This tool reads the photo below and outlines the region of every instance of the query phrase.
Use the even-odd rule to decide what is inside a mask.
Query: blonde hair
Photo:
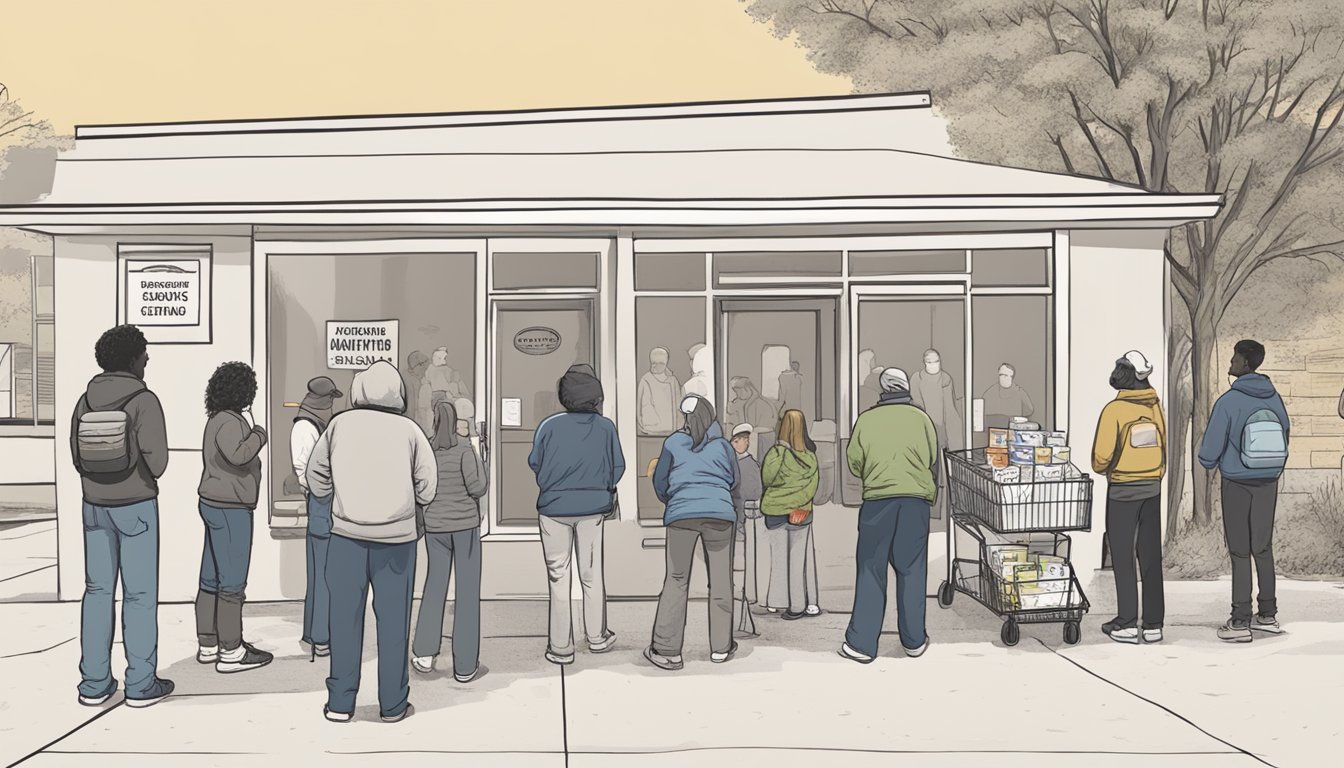
[[[804,451],[815,452],[816,448],[815,444],[808,435],[805,416],[801,411],[794,409],[789,409],[782,414],[778,424],[776,432],[778,441],[787,445],[796,451]]]

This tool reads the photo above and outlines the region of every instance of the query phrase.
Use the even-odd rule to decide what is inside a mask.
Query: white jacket
[[[320,497],[333,494],[333,534],[352,539],[382,543],[408,543],[420,538],[417,509],[432,502],[437,490],[437,468],[431,447],[423,431],[405,415],[405,388],[397,369],[387,362],[379,362],[354,377],[350,395],[353,408],[334,417],[314,447],[307,465],[307,481],[311,494]]]

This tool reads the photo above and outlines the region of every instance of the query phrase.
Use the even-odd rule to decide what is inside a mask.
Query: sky
[[[446,0],[232,0],[226,4],[169,0],[67,1],[7,0],[0,14],[0,80],[24,106],[65,134],[76,125],[317,115],[437,112],[832,95],[852,92],[849,79],[816,73],[796,43],[774,37],[766,26],[751,20],[738,0],[517,0],[506,2]]]

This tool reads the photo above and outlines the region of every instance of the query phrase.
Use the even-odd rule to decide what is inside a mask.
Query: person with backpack
[[[227,362],[217,368],[207,383],[205,402],[208,417],[202,441],[202,476],[198,487],[199,512],[204,525],[204,544],[200,570],[200,583],[195,605],[196,624],[199,646],[197,661],[202,664],[214,664],[218,673],[235,673],[264,667],[273,661],[273,654],[257,649],[243,639],[242,612],[252,547],[253,517],[259,494],[261,471],[260,453],[267,441],[267,431],[252,420],[251,409],[257,389],[256,373],[243,362]]]
[[[81,477],[85,575],[86,585],[81,607],[79,703],[99,707],[111,698],[118,686],[111,669],[117,583],[120,577],[122,589],[122,639],[126,658],[125,697],[128,707],[148,707],[170,696],[175,683],[157,676],[159,527],[158,512],[158,480],[166,470],[169,458],[164,414],[159,400],[143,381],[149,358],[145,336],[134,325],[121,325],[104,332],[95,345],[95,359],[103,372],[93,377],[72,413],[71,447],[74,464]]]
[[[1241,340],[1235,345],[1228,375],[1235,378],[1230,388],[1216,402],[1197,457],[1207,470],[1219,469],[1222,479],[1222,503],[1225,537],[1232,564],[1232,606],[1230,619],[1217,632],[1219,639],[1230,642],[1251,642],[1253,630],[1277,635],[1283,631],[1277,619],[1276,585],[1272,544],[1279,480],[1287,463],[1290,422],[1284,403],[1268,376],[1256,372],[1265,359],[1265,347],[1254,340]],[[1258,578],[1258,613],[1251,615],[1251,562],[1253,558]]]
[[[784,412],[777,425],[777,441],[763,457],[761,476],[764,492],[760,503],[770,544],[771,563],[766,605],[775,612],[784,609],[783,619],[790,620],[819,615],[820,609],[810,610],[818,596],[807,594],[807,567],[809,550],[813,546],[812,533],[813,500],[819,481],[819,467],[815,443],[808,436],[804,414],[795,408]]]
[[[1162,556],[1161,489],[1165,469],[1166,427],[1158,396],[1149,382],[1153,367],[1139,351],[1130,351],[1116,361],[1109,383],[1119,394],[1104,407],[1098,420],[1091,463],[1095,472],[1108,478],[1106,529],[1111,550],[1117,598],[1117,616],[1100,628],[1113,641],[1130,644],[1155,643],[1162,641],[1165,609]],[[1143,586],[1142,632],[1139,628],[1138,577],[1141,573]]]
[[[306,471],[313,448],[333,417],[334,400],[344,395],[330,378],[322,376],[310,380],[291,429],[290,448],[292,465],[305,499],[306,513],[306,581],[302,642],[310,647],[310,661],[329,656],[330,623],[329,618],[330,597],[325,578],[325,570],[332,527],[332,498],[313,496],[307,484]]]

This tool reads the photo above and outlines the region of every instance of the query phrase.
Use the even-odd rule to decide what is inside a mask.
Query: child
[[[749,453],[749,446],[754,427],[745,423],[734,427],[731,442],[737,456],[739,481],[731,493],[737,517],[737,539],[744,541],[744,571],[746,598],[749,605],[757,602],[757,589],[755,547],[756,521],[760,516],[759,505],[763,492],[759,462]],[[747,502],[753,502],[751,511],[747,510]]]

